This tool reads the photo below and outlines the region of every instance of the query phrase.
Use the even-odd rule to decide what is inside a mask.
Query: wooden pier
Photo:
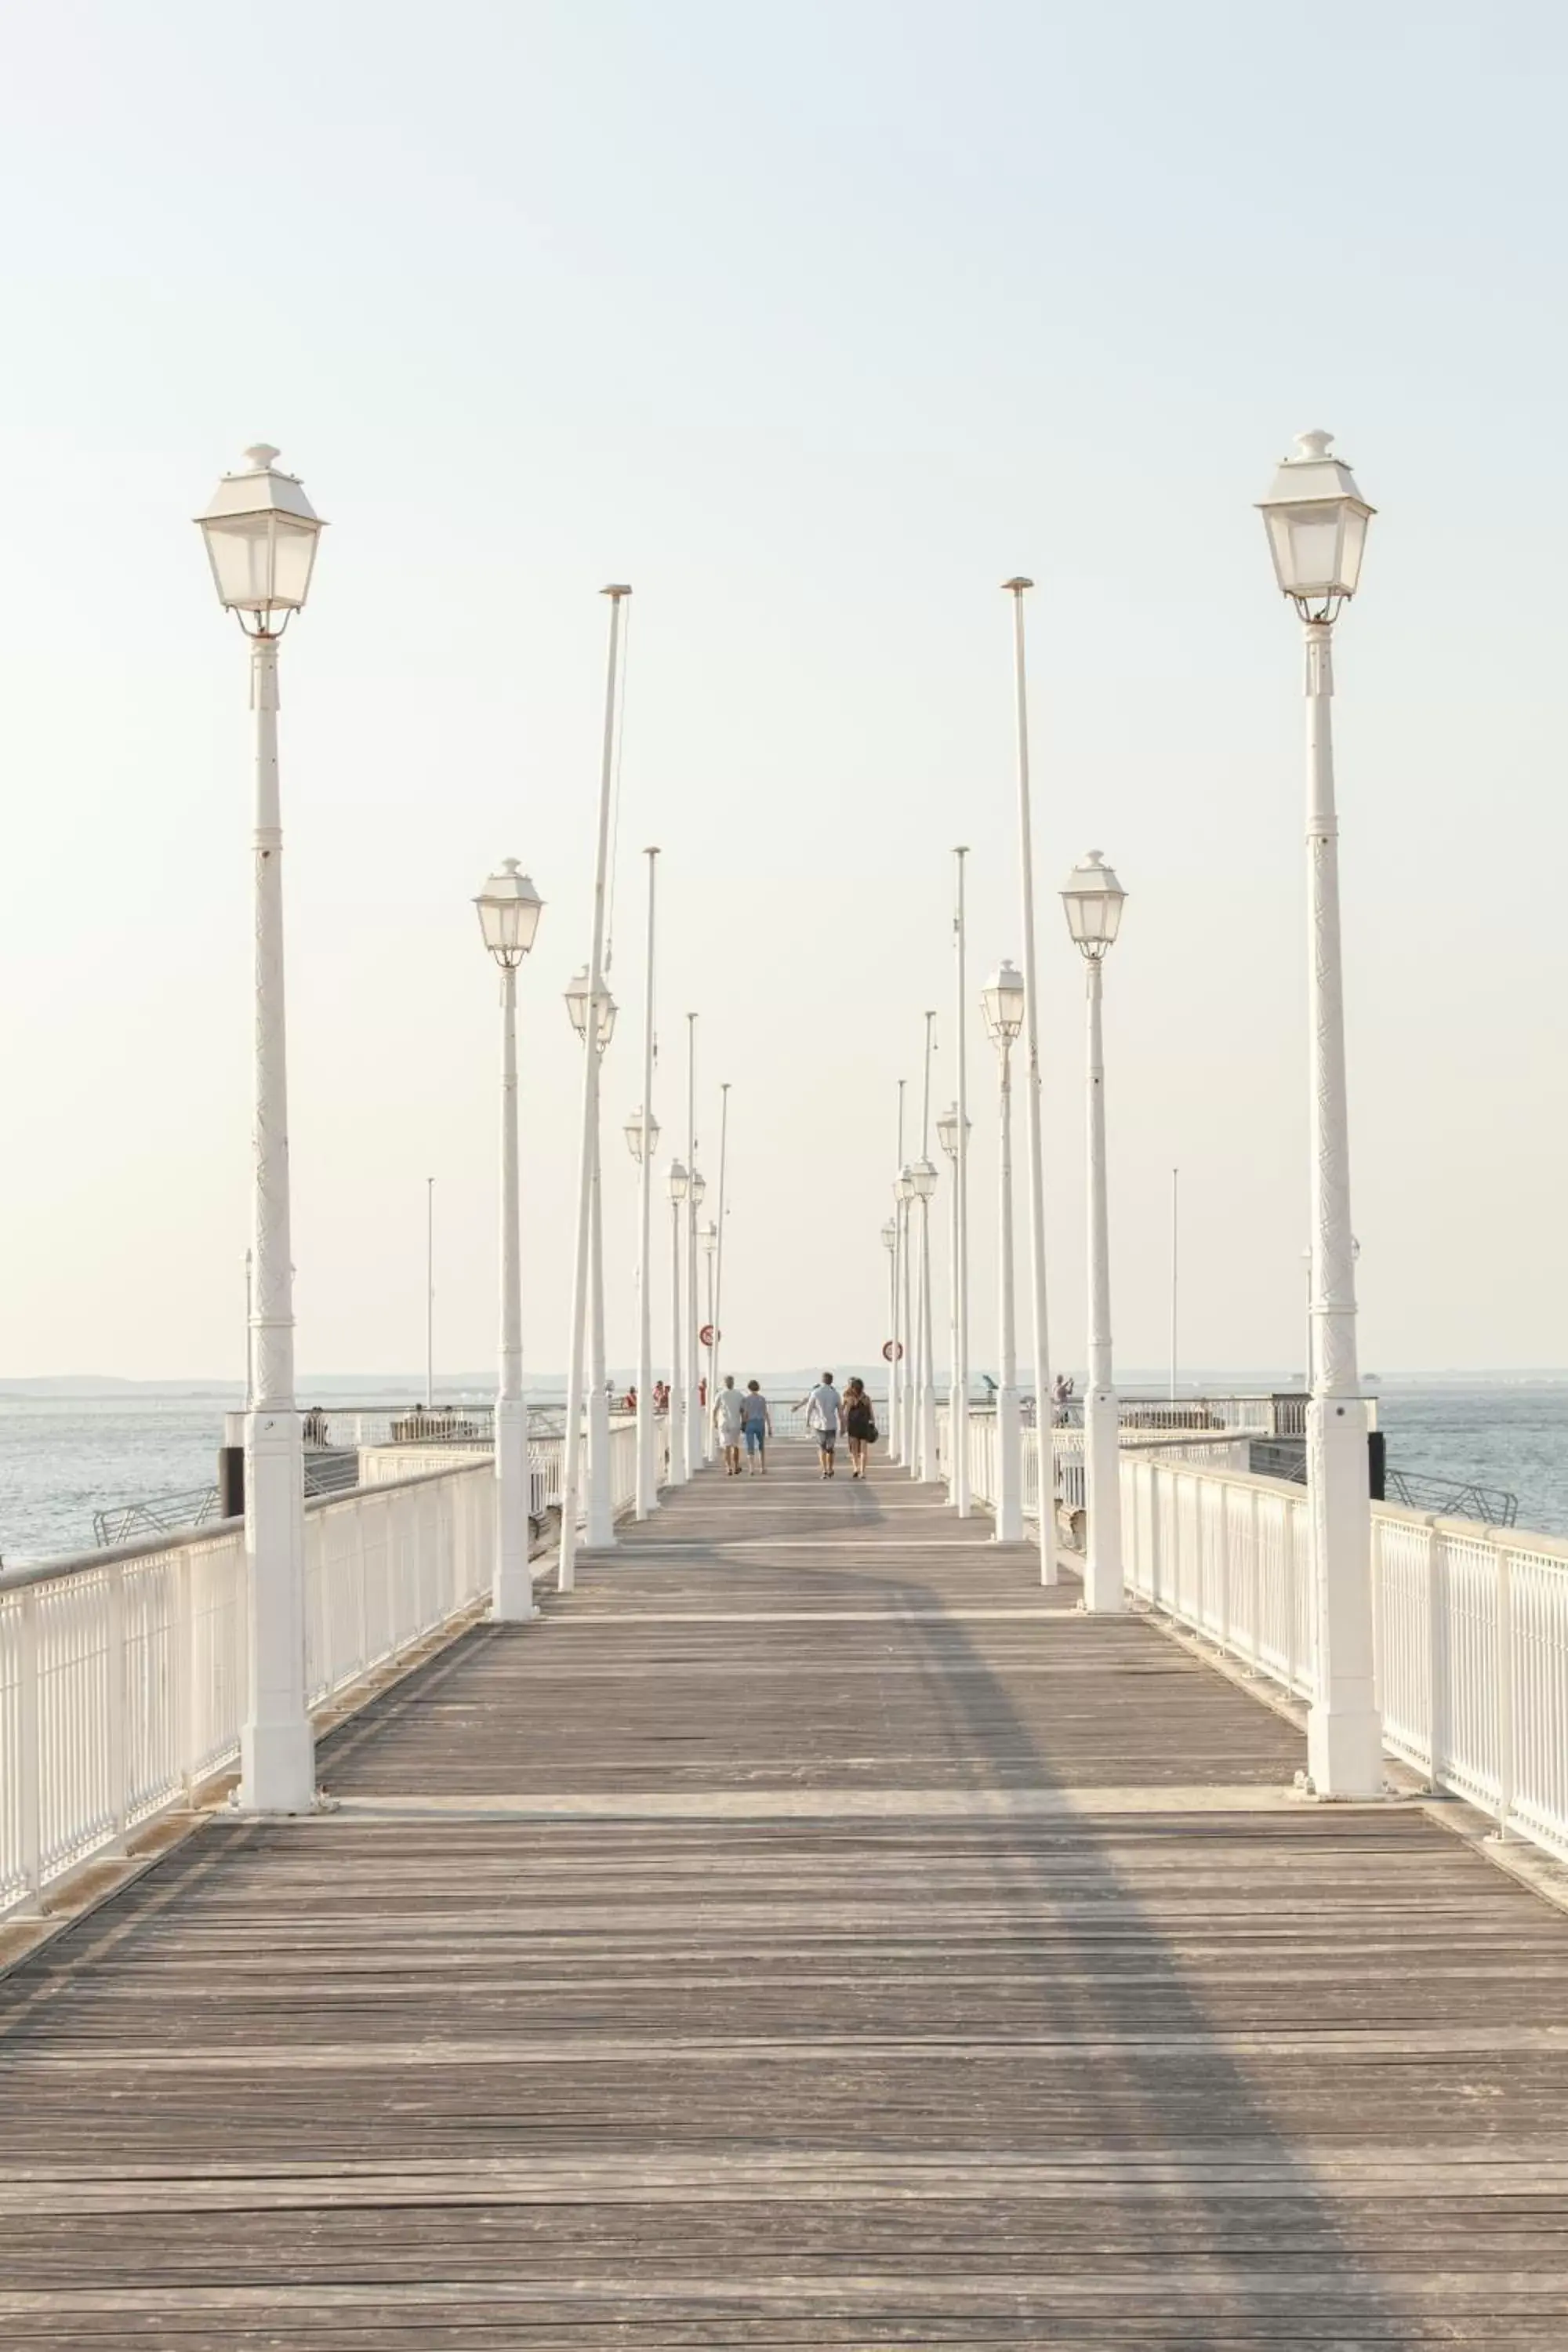
[[[766,1481],[704,1475],[581,1575],[536,1625],[471,1632],[328,1739],[320,1775],[336,1808],[301,1823],[209,1821],[154,1868],[0,1979],[0,2342],[8,2347],[282,2347],[305,2352],[510,2352],[510,2347],[1051,2347],[1051,2352],[1390,2352],[1403,2347],[1552,2347],[1568,2345],[1568,1918],[1413,1804],[1317,1808],[1291,1790],[1304,1748],[1293,1726],[1147,1623],[1083,1617],[1072,1581],[1042,1591],[1032,1550],[1000,1547],[895,1471],[822,1484],[805,1448],[784,1446]]]

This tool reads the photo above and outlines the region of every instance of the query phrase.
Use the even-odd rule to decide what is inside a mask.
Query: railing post
[[[1262,1576],[1258,1494],[1255,1487],[1249,1490],[1248,1529],[1250,1558],[1250,1633],[1252,1663],[1256,1670],[1262,1669]]]
[[[1427,1521],[1426,1568],[1426,1700],[1428,1759],[1427,1789],[1436,1793],[1442,1786],[1442,1752],[1445,1742],[1444,1706],[1445,1678],[1441,1668],[1445,1651],[1442,1574],[1445,1557],[1442,1538],[1435,1518]]]
[[[18,1816],[20,1869],[26,1893],[10,1916],[37,1916],[41,1907],[42,1856],[41,1784],[41,1648],[39,1595],[31,1588],[20,1595]]]
[[[174,1698],[174,1764],[186,1806],[191,1804],[194,1790],[194,1763],[195,1660],[191,1556],[189,1548],[183,1548],[176,1556],[174,1576],[174,1622],[171,1642]]]
[[[1285,1584],[1286,1633],[1285,1636],[1286,1689],[1295,1694],[1297,1682],[1297,1636],[1299,1586],[1297,1532],[1297,1509],[1293,1501],[1283,1505],[1282,1519]]]
[[[1231,1580],[1229,1506],[1229,1486],[1222,1478],[1216,1484],[1219,1521],[1220,1620],[1220,1641],[1222,1648],[1228,1654],[1231,1646]]]
[[[1153,1606],[1163,1606],[1163,1553],[1161,1515],[1161,1472],[1158,1461],[1151,1461],[1149,1467],[1148,1505],[1150,1554],[1149,1596]]]
[[[1499,1545],[1497,1559],[1496,1668],[1496,1713],[1499,1749],[1499,1839],[1506,1841],[1510,1836],[1510,1822],[1515,1801],[1512,1607],[1512,1556],[1507,1545]]]
[[[106,1724],[109,1794],[114,1833],[103,1851],[111,1856],[124,1852],[129,1807],[127,1718],[129,1681],[125,1619],[124,1565],[117,1562],[107,1570],[107,1720]]]

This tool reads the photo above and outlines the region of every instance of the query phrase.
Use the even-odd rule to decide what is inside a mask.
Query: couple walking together
[[[806,1424],[817,1442],[821,1476],[826,1480],[835,1476],[835,1451],[840,1430],[847,1440],[852,1477],[862,1480],[867,1473],[869,1445],[876,1441],[878,1432],[869,1398],[859,1377],[851,1377],[841,1398],[828,1371],[805,1399]]]
[[[713,1426],[723,1454],[727,1476],[741,1476],[742,1444],[747,1455],[751,1475],[765,1475],[765,1442],[773,1433],[769,1405],[755,1379],[749,1381],[745,1392],[736,1391],[733,1375],[726,1375],[713,1403]]]

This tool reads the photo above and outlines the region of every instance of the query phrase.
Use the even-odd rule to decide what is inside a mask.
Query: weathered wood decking
[[[704,1476],[531,1628],[475,1632],[328,1741],[321,1777],[342,1810],[300,1825],[216,1823],[0,1983],[0,2343],[20,2347],[324,2347],[1050,2346],[1054,2351],[1568,2346],[1568,1919],[1411,1809],[1313,1810],[1285,1794],[1301,1753],[1291,1727],[1144,1625],[1074,1615],[1075,1586],[1042,1594],[1027,1550],[1001,1552],[894,1474],[826,1487],[788,1448],[766,1485]]]

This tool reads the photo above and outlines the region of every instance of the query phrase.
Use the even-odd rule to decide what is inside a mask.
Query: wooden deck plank
[[[1039,1590],[1032,1552],[995,1547],[894,1474],[825,1488],[784,1448],[769,1486],[700,1479],[528,1629],[479,1629],[325,1743],[321,1778],[345,1808],[303,1823],[216,1822],[0,1982],[0,2338],[8,2346],[371,2347],[1042,2345],[1057,2347],[1562,2347],[1568,2326],[1568,1920],[1409,1808],[1317,1808],[1276,1801],[1302,1759],[1292,1727],[1143,1625],[1075,1616],[1076,1586]]]

